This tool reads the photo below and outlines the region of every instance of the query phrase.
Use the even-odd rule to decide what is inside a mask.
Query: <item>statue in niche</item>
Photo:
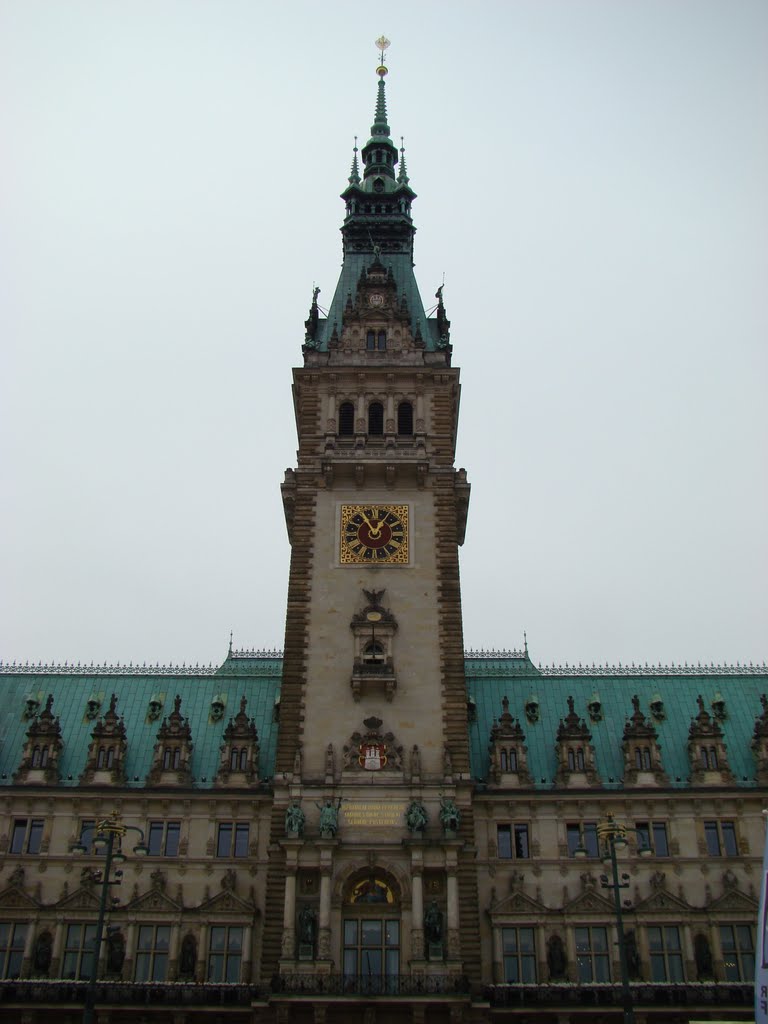
[[[566,979],[567,960],[563,940],[557,933],[550,937],[547,943],[547,962],[551,981]]]
[[[299,835],[303,834],[305,822],[305,815],[298,802],[294,800],[292,804],[286,809],[285,816],[285,827],[286,833],[291,833]]]
[[[625,950],[627,966],[629,977],[633,980],[637,980],[641,977],[640,966],[640,961],[635,931],[630,930],[624,934]]]
[[[433,900],[427,908],[424,919],[424,924],[425,936],[429,944],[434,945],[441,943],[443,934],[443,915],[437,904],[437,902]]]
[[[12,872],[8,880],[8,885],[20,888],[24,887],[25,877],[25,871],[23,867],[17,866]]]
[[[319,821],[321,838],[334,838],[338,830],[338,811],[342,801],[340,797],[336,805],[331,799],[326,800],[323,805],[315,804],[320,810],[320,817]]]
[[[180,976],[186,978],[193,977],[195,972],[197,956],[197,945],[196,940],[193,934],[189,933],[184,937],[181,946],[180,961],[179,972]]]
[[[313,908],[305,903],[300,913],[298,921],[299,927],[299,940],[301,944],[314,946],[316,927],[316,914]]]
[[[106,961],[106,969],[108,974],[121,974],[123,965],[125,957],[125,940],[120,928],[108,928],[106,944],[107,948]]]
[[[697,980],[709,980],[714,977],[713,966],[713,960],[710,945],[706,935],[699,933],[694,938],[694,954],[697,976]]]
[[[37,938],[35,944],[33,958],[33,967],[35,972],[39,974],[46,975],[50,967],[52,957],[53,939],[52,934],[48,931],[43,931]]]
[[[454,832],[458,832],[460,825],[460,813],[454,802],[450,799],[441,796],[440,800],[441,808],[439,814],[441,822],[446,833]]]
[[[426,810],[422,804],[417,801],[412,801],[405,813],[406,823],[408,829],[412,834],[421,833],[426,829],[428,818]]]

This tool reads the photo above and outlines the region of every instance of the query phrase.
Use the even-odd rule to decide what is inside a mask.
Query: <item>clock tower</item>
[[[375,113],[368,142],[355,151],[344,199],[343,268],[327,313],[313,294],[302,351],[304,364],[293,371],[293,397],[298,435],[297,466],[286,471],[282,491],[291,556],[263,954],[262,977],[281,976],[288,987],[305,973],[343,976],[348,993],[367,983],[391,985],[398,976],[451,979],[455,989],[479,975],[478,918],[458,550],[463,541],[470,490],[465,471],[454,466],[460,390],[441,287],[432,310],[425,310],[413,270],[412,191],[402,150],[392,143],[386,108],[384,51],[388,43],[382,38]]]

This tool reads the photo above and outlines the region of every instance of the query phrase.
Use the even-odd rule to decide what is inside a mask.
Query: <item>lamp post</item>
[[[148,849],[144,843],[144,833],[139,827],[124,825],[117,811],[113,811],[108,818],[98,821],[94,827],[95,837],[92,844],[94,849],[105,851],[104,867],[101,871],[101,885],[98,915],[88,982],[82,1020],[83,1024],[93,1024],[99,956],[103,935],[105,917],[110,886],[121,884],[122,868],[115,871],[114,878],[110,878],[110,872],[113,864],[123,864],[127,858],[120,850],[120,841],[129,831],[138,833],[140,838],[133,852],[138,855],[146,855]],[[80,843],[73,847],[73,852],[84,854],[88,849]]]
[[[646,838],[643,832],[633,827],[629,827],[616,822],[612,814],[608,814],[605,821],[599,822],[596,827],[597,836],[603,845],[603,863],[612,868],[612,881],[605,875],[601,876],[601,887],[613,891],[618,938],[619,958],[622,994],[623,1024],[635,1024],[635,1019],[629,975],[626,940],[624,930],[621,890],[629,887],[629,875],[625,873],[619,874],[617,851],[627,847],[627,836],[630,831],[640,836],[642,843],[638,851],[640,856],[650,856],[653,852],[646,842]],[[576,857],[586,857],[589,853],[583,843],[573,852]]]

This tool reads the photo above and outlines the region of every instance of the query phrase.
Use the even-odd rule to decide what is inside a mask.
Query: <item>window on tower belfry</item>
[[[397,429],[398,435],[405,436],[411,436],[413,433],[413,408],[411,402],[403,401],[398,405],[398,416]]]

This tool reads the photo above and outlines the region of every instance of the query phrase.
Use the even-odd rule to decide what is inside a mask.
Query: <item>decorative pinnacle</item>
[[[406,166],[404,144],[404,139],[401,135],[400,160],[400,167],[397,180],[399,184],[409,184],[409,179]]]
[[[379,57],[380,63],[376,73],[382,78],[389,72],[385,64],[385,52],[390,45],[390,41],[383,35],[374,42],[379,52]]]
[[[357,137],[355,135],[355,144],[353,150],[353,158],[350,175],[348,179],[349,183],[359,185],[361,180],[359,174]]]

